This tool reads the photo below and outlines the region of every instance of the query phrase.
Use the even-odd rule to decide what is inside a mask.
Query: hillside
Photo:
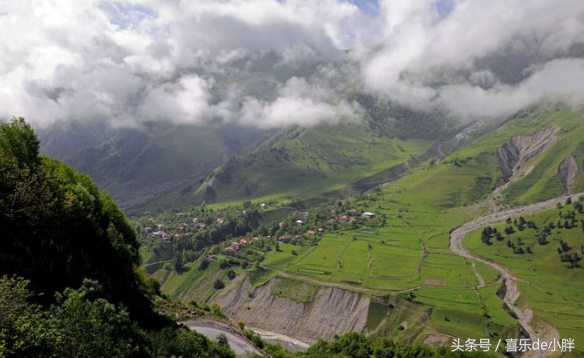
[[[439,156],[435,149],[439,142],[449,139],[458,129],[455,124],[438,114],[433,116],[413,111],[388,103],[381,103],[365,95],[357,93],[351,96],[366,110],[364,117],[357,121],[331,125],[322,124],[311,128],[293,127],[282,129],[251,153],[231,158],[215,170],[203,181],[191,180],[183,185],[171,190],[145,207],[164,208],[180,207],[204,201],[208,203],[234,202],[248,198],[259,200],[281,199],[302,200],[322,195],[325,199],[328,193],[345,187],[360,180],[395,167],[399,172],[387,176],[392,180],[397,178],[406,168],[398,166],[418,157],[422,157],[426,160],[433,156]],[[378,180],[388,179],[382,174]]]
[[[451,337],[483,337],[485,330],[492,337],[516,336],[521,328],[497,294],[502,284],[496,271],[487,265],[457,256],[449,250],[449,232],[465,222],[490,212],[556,197],[567,190],[573,193],[583,191],[582,180],[584,176],[581,149],[584,111],[552,106],[529,108],[504,122],[490,124],[471,133],[466,146],[438,162],[428,161],[414,169],[409,175],[380,189],[343,201],[332,201],[299,211],[289,210],[286,217],[275,218],[276,222],[253,226],[246,234],[229,236],[202,255],[211,254],[215,261],[204,269],[200,268],[201,257],[186,263],[184,272],[174,272],[170,266],[159,270],[153,275],[161,280],[163,290],[177,298],[205,301],[217,299],[228,307],[233,317],[261,322],[263,312],[275,309],[269,304],[283,297],[296,302],[314,304],[321,298],[314,294],[329,286],[370,297],[366,321],[354,326],[373,335],[391,335],[409,342],[448,342]],[[260,242],[235,252],[225,248],[242,236],[260,236]],[[532,290],[520,284],[522,306],[538,298]],[[286,234],[296,238],[285,244],[268,235],[279,237]],[[557,270],[566,264],[554,259],[550,264]],[[365,212],[375,212],[375,219],[367,219],[360,215]],[[573,291],[562,293],[569,299],[579,300]],[[276,332],[287,333],[272,322],[269,327]],[[225,282],[225,288],[213,287],[216,280]],[[228,270],[232,270],[241,277],[233,280]],[[251,296],[239,293],[243,284]],[[205,234],[199,230],[194,238]],[[504,261],[513,270],[514,264]],[[479,255],[483,249],[475,247]]]
[[[106,124],[92,123],[85,124],[73,122],[68,124],[57,125],[40,133],[42,153],[60,158],[81,172],[90,175],[102,189],[107,191],[125,208],[131,207],[141,204],[186,181],[200,179],[230,157],[248,152],[260,144],[269,136],[269,132],[246,126],[213,124],[203,125],[177,125],[165,123],[148,123],[141,128],[127,129],[121,128],[115,129]]]

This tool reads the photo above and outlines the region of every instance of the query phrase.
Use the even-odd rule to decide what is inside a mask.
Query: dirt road
[[[192,321],[181,322],[185,325],[212,340],[215,340],[220,334],[224,334],[227,338],[229,346],[235,353],[238,356],[247,356],[249,353],[264,357],[265,354],[225,323],[207,320],[194,320]]]

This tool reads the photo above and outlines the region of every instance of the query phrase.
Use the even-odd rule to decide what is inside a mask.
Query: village
[[[261,261],[265,253],[283,244],[306,246],[316,245],[324,233],[342,230],[353,230],[365,225],[374,226],[381,224],[374,212],[366,210],[365,204],[370,204],[376,200],[373,195],[369,194],[359,202],[355,200],[335,201],[326,206],[317,207],[311,210],[300,210],[285,206],[275,202],[265,203],[245,203],[239,207],[228,207],[217,210],[203,206],[174,213],[164,213],[157,216],[147,214],[142,217],[133,219],[142,245],[161,254],[157,259],[176,260],[178,255],[181,262],[192,262],[202,254],[213,255],[221,254],[234,259],[246,259],[250,261]]]

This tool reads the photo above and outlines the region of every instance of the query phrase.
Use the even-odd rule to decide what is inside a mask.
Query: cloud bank
[[[37,125],[46,125],[63,120],[103,119],[117,126],[136,126],[142,122],[163,120],[181,123],[197,123],[208,120],[234,121],[264,127],[275,127],[293,124],[310,125],[356,119],[363,114],[361,108],[343,95],[359,88],[379,98],[428,111],[440,110],[461,119],[506,116],[526,106],[545,100],[577,105],[584,104],[584,7],[579,0],[380,0],[375,9],[366,11],[346,0],[152,0],[67,2],[62,0],[0,1],[0,118],[24,116]]]

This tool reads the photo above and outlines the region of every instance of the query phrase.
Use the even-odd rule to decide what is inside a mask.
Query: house
[[[282,228],[286,226],[286,222],[283,221],[279,223],[279,227]]]
[[[341,215],[343,216],[339,216],[338,219],[341,222],[347,222],[349,221],[349,217],[345,215]]]
[[[318,232],[320,233],[325,231],[324,230],[323,228],[318,228]]]
[[[260,238],[258,237],[253,237],[251,240],[255,242],[259,242],[260,240]]]
[[[355,222],[358,220],[356,218],[352,217],[350,219],[351,222]]]
[[[303,215],[305,218],[309,216],[311,214],[308,212],[304,212]]]
[[[237,242],[232,242],[231,245],[231,247],[235,249],[235,250],[239,250],[239,249],[241,245]]]
[[[185,213],[181,212],[179,212],[178,214],[177,212],[177,216],[181,217],[185,215]]]
[[[205,228],[205,224],[201,223],[197,223],[196,225],[196,229],[199,230],[201,230]]]
[[[197,222],[198,224],[198,218],[194,218],[193,217],[192,222],[196,224]]]
[[[316,232],[311,230],[308,230],[307,233],[309,235],[316,235]]]
[[[304,225],[305,222],[302,220],[297,220],[296,223],[299,227],[300,226]]]
[[[264,209],[268,206],[264,203],[263,203],[260,205],[262,210],[263,209]]]
[[[225,220],[224,218],[218,218],[217,221],[218,224],[220,225],[224,224]]]
[[[370,218],[374,218],[375,216],[375,214],[371,212],[365,212],[361,215],[364,217]]]
[[[162,224],[157,224],[157,227],[159,231],[164,229],[164,225]]]
[[[157,232],[153,232],[152,235],[154,237],[162,237],[165,233],[162,231],[155,231]]]
[[[248,244],[250,242],[250,238],[243,238],[238,242],[242,245]]]
[[[335,218],[331,218],[328,222],[331,224],[333,224],[337,222],[337,219]]]
[[[290,235],[283,235],[285,236],[280,236],[278,240],[282,243],[289,243],[292,238]]]
[[[227,247],[223,250],[228,251],[237,251],[237,249],[233,248],[235,247],[229,246]]]
[[[152,228],[151,227],[147,227],[144,229],[145,233],[150,233],[152,232]]]
[[[357,212],[357,210],[356,209],[352,209],[348,211],[352,214],[356,214]]]

